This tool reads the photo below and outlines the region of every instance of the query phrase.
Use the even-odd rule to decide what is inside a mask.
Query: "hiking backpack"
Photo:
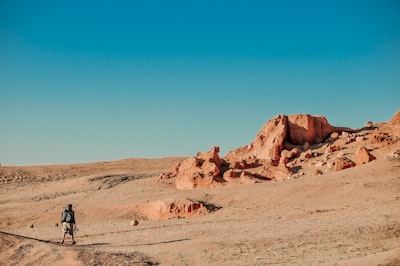
[[[72,223],[74,220],[74,215],[73,211],[65,210],[64,209],[63,217],[63,221],[64,221],[68,223]]]

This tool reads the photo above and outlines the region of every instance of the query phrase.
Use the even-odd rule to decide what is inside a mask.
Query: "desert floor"
[[[168,170],[184,158],[142,159],[129,159],[113,162],[102,162],[90,164],[25,167],[0,167],[2,182],[0,188],[0,265],[211,265],[400,265],[400,160],[387,159],[384,154],[399,148],[398,144],[374,153],[377,159],[365,165],[317,176],[307,174],[301,178],[278,181],[267,181],[251,184],[232,184],[219,188],[187,190],[177,190],[171,182],[157,183],[156,180],[160,173]],[[147,220],[133,211],[135,205],[156,200],[177,199],[183,198],[202,200],[214,205],[216,210],[206,215],[189,219]],[[73,204],[77,219],[76,246],[70,245],[71,239],[67,238],[66,244],[60,245],[61,236],[60,217],[62,210],[69,203]],[[139,219],[139,225],[134,227],[129,224],[132,219]]]

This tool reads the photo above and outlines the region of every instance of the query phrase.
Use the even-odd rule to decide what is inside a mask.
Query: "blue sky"
[[[250,142],[265,123],[276,114],[307,113],[326,116],[331,124],[341,126],[362,127],[368,119],[375,122],[387,121],[400,107],[400,1],[133,1],[26,1],[3,1],[0,5],[0,164],[5,165],[23,165],[86,162],[112,160],[134,157],[190,156],[199,151],[207,151],[213,145],[221,146],[221,154]]]

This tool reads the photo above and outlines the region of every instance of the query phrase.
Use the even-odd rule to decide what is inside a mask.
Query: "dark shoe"
[[[64,241],[62,241],[59,243],[63,245],[64,243]]]
[[[77,243],[74,241],[73,240],[72,245],[75,245]]]

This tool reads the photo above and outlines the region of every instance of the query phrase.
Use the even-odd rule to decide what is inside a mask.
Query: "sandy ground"
[[[144,159],[130,159],[119,161],[77,165],[22,167],[0,167],[2,182],[0,188],[0,265],[261,265],[400,265],[400,160],[386,159],[385,154],[400,147],[399,143],[373,152],[378,159],[362,166],[317,176],[307,174],[301,178],[278,181],[268,181],[252,184],[234,184],[212,189],[178,190],[170,183],[155,183],[159,174],[169,169],[184,158]],[[217,207],[215,211],[204,216],[188,219],[146,220],[133,211],[137,204],[158,200],[186,198],[209,202]],[[72,247],[70,237],[63,246],[57,243],[61,240],[61,227],[56,227],[63,209],[69,203],[73,204],[79,231],[76,232],[77,245]],[[132,219],[139,219],[139,226],[133,227],[129,224]]]

